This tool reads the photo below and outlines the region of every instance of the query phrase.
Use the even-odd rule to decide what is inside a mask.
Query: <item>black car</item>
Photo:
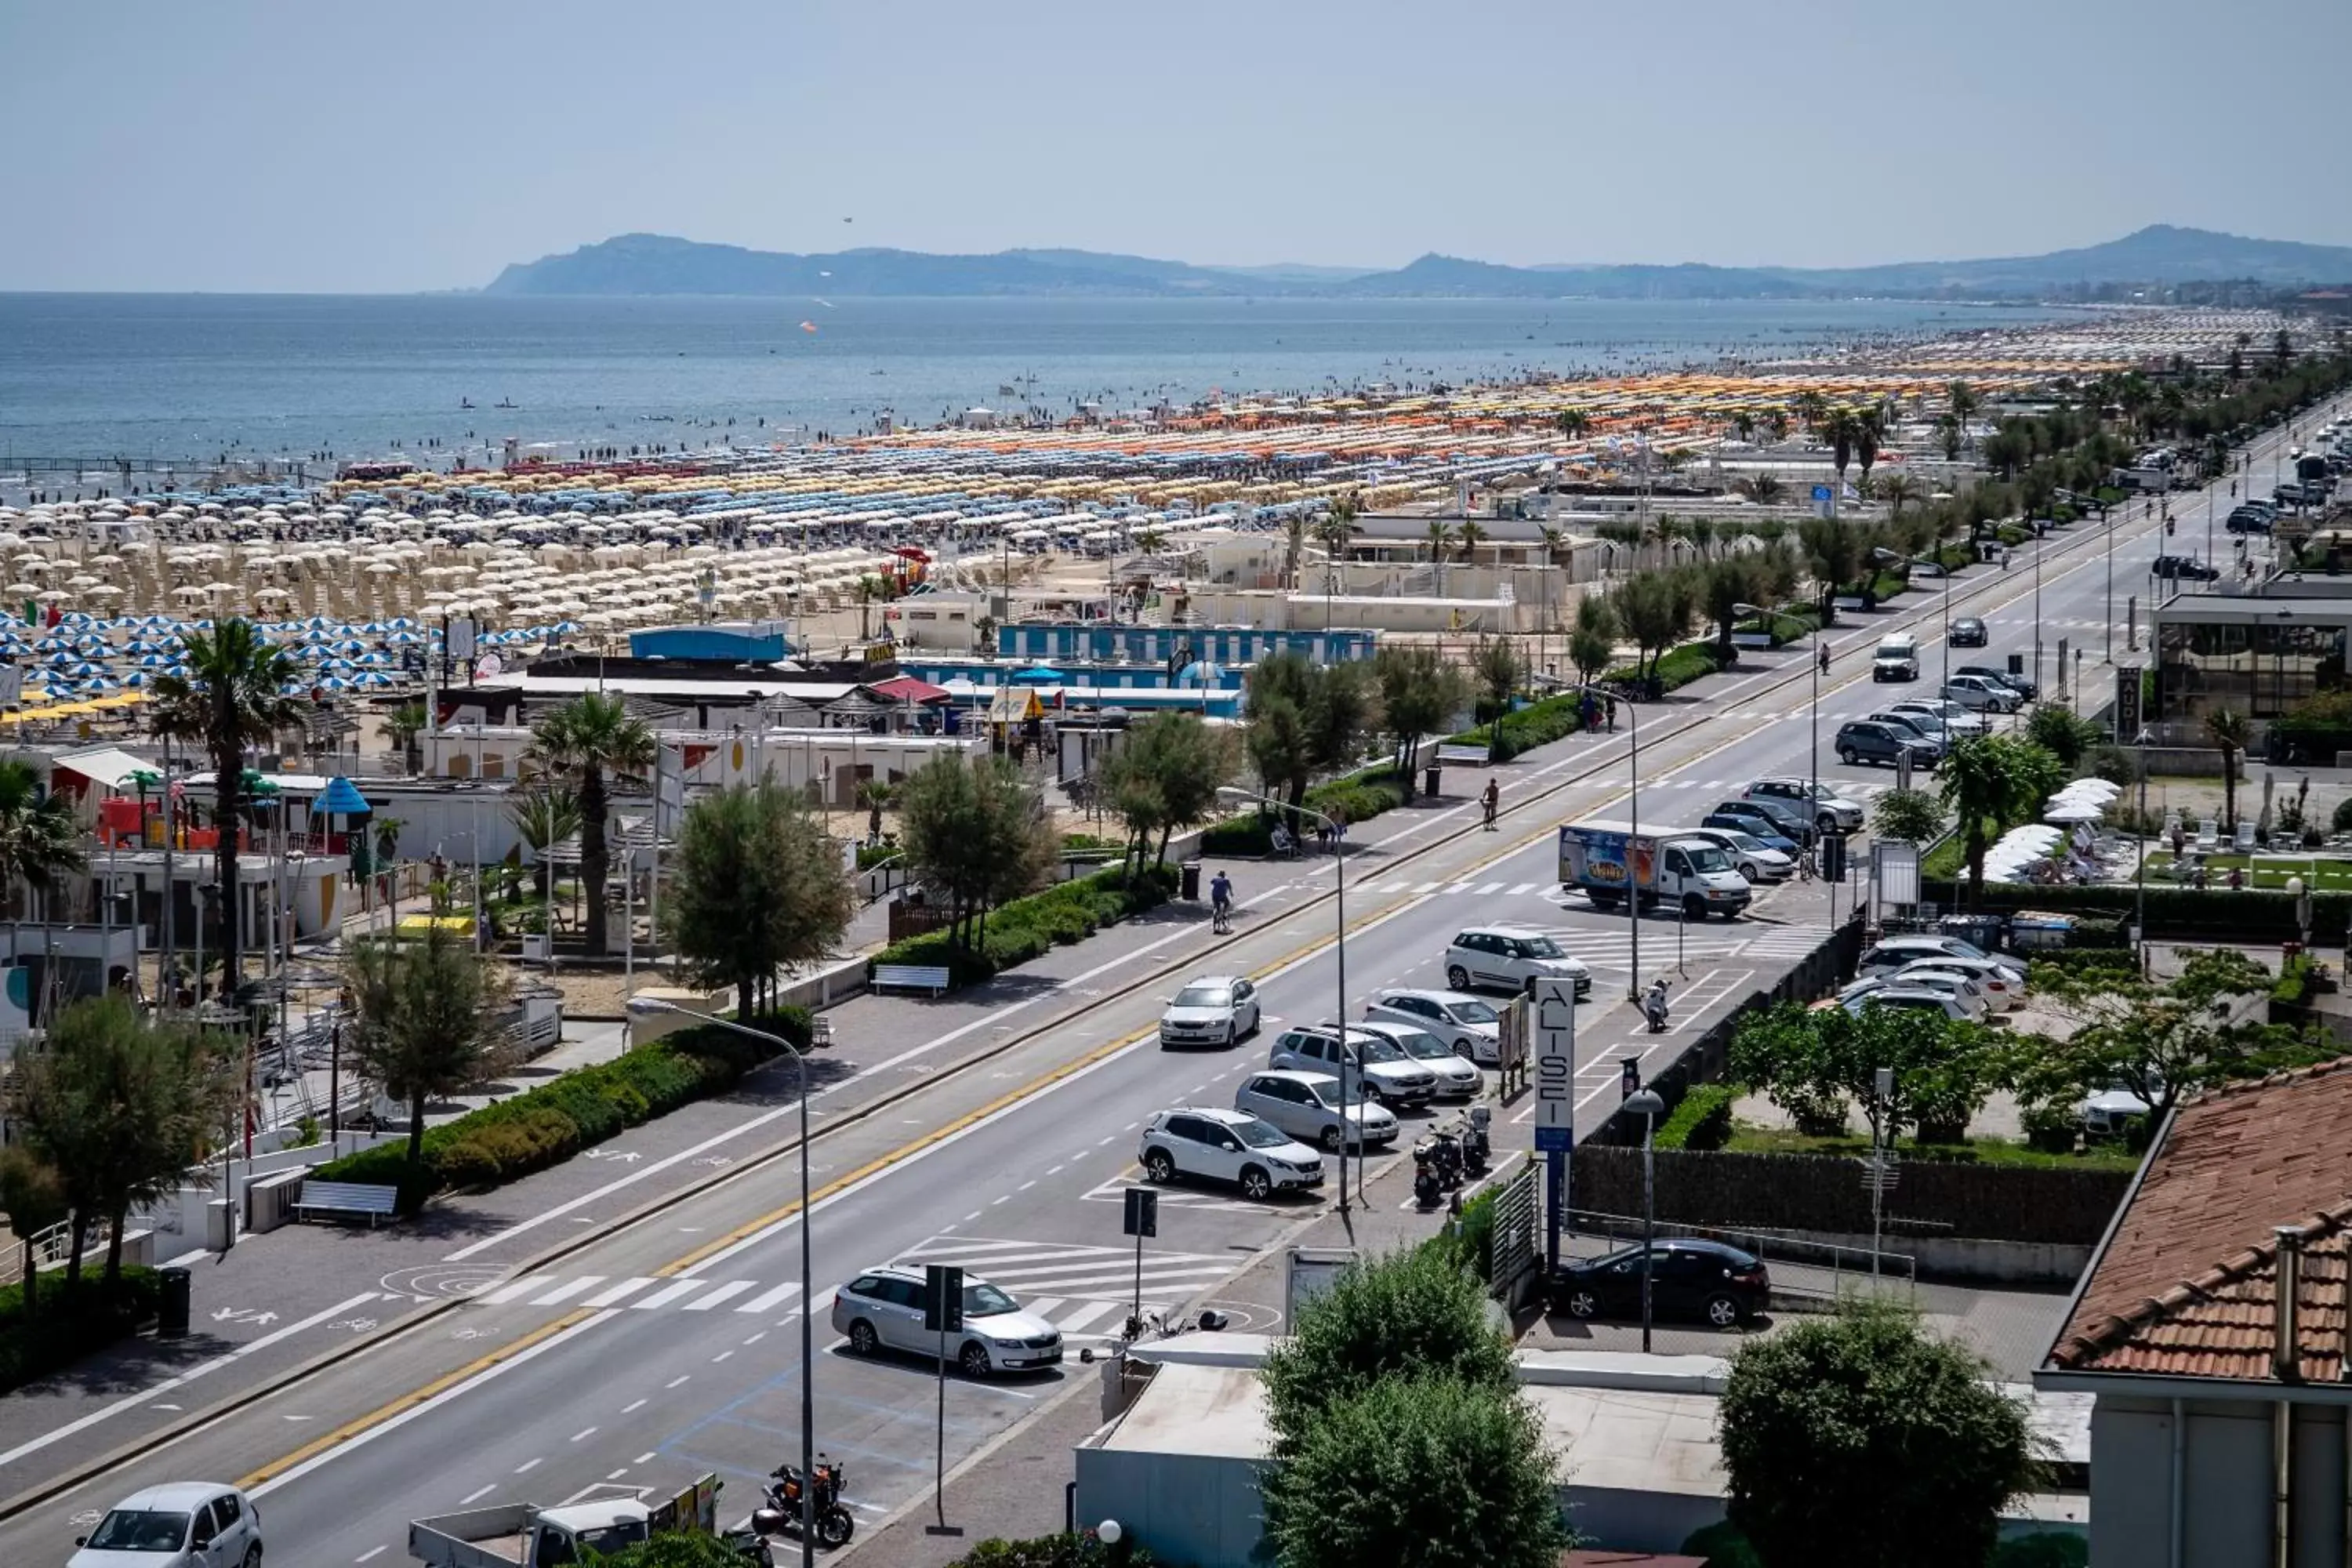
[[[1835,739],[1835,750],[1842,762],[1850,766],[1870,762],[1894,767],[1901,754],[1908,751],[1916,765],[1932,770],[1941,759],[1941,747],[1933,742],[1883,721],[1864,720],[1847,722],[1840,728]]]
[[[2029,702],[2038,695],[2038,685],[2025,675],[1987,666],[1966,665],[1955,668],[1954,675],[1972,675],[1981,677],[2005,684],[2016,690]]]
[[[2220,574],[2218,569],[2192,557],[2166,554],[2158,556],[2151,569],[2153,575],[2160,579],[2209,581],[2219,579]]]
[[[1695,1237],[1657,1240],[1650,1248],[1651,1299],[1654,1317],[1696,1319],[1717,1329],[1728,1329],[1764,1313],[1769,1300],[1769,1276],[1764,1264],[1754,1256],[1725,1244]],[[1551,1309],[1579,1319],[1640,1316],[1645,1249],[1637,1245],[1590,1260],[1563,1263],[1549,1281]]]
[[[2242,506],[2230,513],[2225,525],[2226,531],[2234,534],[2269,534],[2273,531],[2273,513],[2249,507]]]
[[[1949,641],[1950,647],[1984,647],[1989,645],[1989,629],[1981,618],[1970,616],[1955,619],[1950,626]]]

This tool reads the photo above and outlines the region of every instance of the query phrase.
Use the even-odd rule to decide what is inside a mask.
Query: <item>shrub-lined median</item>
[[[1061,884],[1044,892],[1008,901],[986,914],[977,952],[958,947],[948,931],[932,931],[894,943],[875,956],[875,964],[947,968],[956,987],[979,983],[1003,970],[1034,960],[1057,944],[1075,943],[1102,928],[1168,901],[1179,885],[1176,868],[1154,865],[1130,875],[1116,868]]]
[[[693,1101],[724,1092],[769,1057],[759,1042],[730,1031],[697,1026],[625,1052],[612,1060],[565,1073],[552,1081],[425,1131],[420,1164],[408,1165],[405,1142],[389,1142],[329,1162],[313,1170],[313,1179],[393,1186],[398,1190],[400,1213],[414,1213],[432,1194],[446,1188],[496,1186],[555,1164],[619,1131]],[[750,1024],[804,1049],[811,1037],[810,1014],[789,1006]]]
[[[161,1283],[153,1270],[125,1264],[114,1287],[87,1276],[70,1293],[65,1289],[62,1273],[48,1270],[39,1276],[33,1311],[26,1312],[21,1283],[0,1287],[0,1394],[25,1385],[133,1333],[156,1314]]]

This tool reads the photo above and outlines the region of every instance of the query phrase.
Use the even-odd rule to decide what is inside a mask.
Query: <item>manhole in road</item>
[[[507,1270],[496,1266],[467,1267],[436,1264],[393,1271],[382,1277],[378,1284],[383,1290],[425,1300],[470,1297],[506,1276]]]

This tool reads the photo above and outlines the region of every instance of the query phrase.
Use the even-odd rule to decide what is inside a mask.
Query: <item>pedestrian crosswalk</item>
[[[761,1314],[793,1308],[802,1289],[797,1282],[762,1288],[761,1281],[661,1277],[621,1277],[536,1273],[481,1289],[471,1298],[478,1304],[643,1310],[675,1309],[687,1311],[714,1311],[723,1308],[743,1314]]]
[[[1067,1337],[1105,1338],[1114,1337],[1139,1286],[1145,1315],[1164,1312],[1227,1279],[1236,1268],[1234,1257],[1143,1249],[1139,1270],[1135,1247],[942,1236],[933,1237],[897,1260],[908,1265],[953,1264],[1012,1294],[1025,1310],[1052,1322]]]

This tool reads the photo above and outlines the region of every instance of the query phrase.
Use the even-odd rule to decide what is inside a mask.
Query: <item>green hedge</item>
[[[1485,725],[1445,738],[1445,743],[1472,746],[1484,744],[1491,747],[1491,760],[1498,763],[1576,732],[1580,726],[1578,706],[1584,694],[1570,693],[1536,700],[1504,716],[1497,724]]]
[[[1706,1084],[1692,1088],[1655,1132],[1654,1148],[1704,1151],[1720,1150],[1729,1142],[1733,1129],[1732,1110],[1738,1093],[1730,1085]]]
[[[1045,891],[1006,903],[987,914],[978,952],[958,946],[947,931],[929,932],[892,944],[875,956],[874,963],[947,968],[955,986],[977,984],[1005,969],[1034,960],[1057,944],[1075,943],[1101,928],[1167,901],[1175,891],[1180,875],[1174,867],[1158,866],[1146,868],[1131,880],[1117,868],[1060,884]]]
[[[629,1050],[608,1061],[567,1072],[550,1082],[426,1130],[419,1167],[408,1165],[404,1138],[326,1163],[311,1173],[316,1180],[394,1186],[401,1213],[414,1213],[432,1194],[446,1188],[493,1186],[549,1168],[631,1126],[729,1089],[769,1056],[760,1044],[730,1031],[697,1026]],[[805,1008],[787,1007],[751,1021],[750,1026],[781,1036],[799,1049],[809,1044],[812,1018]]]
[[[2178,889],[2149,886],[2144,890],[2148,936],[2160,940],[2179,938],[2264,943],[2292,940],[2298,936],[2294,900],[2282,891]],[[1989,914],[2025,910],[2095,914],[2131,921],[2141,894],[2131,885],[2053,888],[2022,884],[1988,883],[1974,908]],[[2342,932],[2352,923],[2352,893],[2324,891],[2312,895],[2314,932]],[[1951,911],[1968,909],[1965,882],[1926,884],[1924,896]]]
[[[45,1271],[40,1278],[35,1310],[28,1320],[24,1311],[22,1283],[0,1287],[0,1394],[41,1378],[133,1333],[156,1314],[161,1284],[153,1270],[125,1264],[118,1284],[110,1290],[97,1278],[101,1258],[85,1258],[85,1274],[76,1293],[67,1294],[61,1271]]]
[[[1663,690],[1670,691],[1722,670],[1720,650],[1713,640],[1684,644],[1665,653],[1658,661],[1655,675]],[[1638,664],[1613,668],[1605,679],[1614,682],[1636,684],[1645,679],[1645,669]]]
[[[1329,815],[1339,816],[1353,826],[1402,805],[1406,797],[1402,783],[1391,764],[1381,763],[1308,788],[1304,805]],[[1276,816],[1271,809],[1260,809],[1213,823],[1204,829],[1200,852],[1205,856],[1241,858],[1263,857],[1272,853],[1271,830]],[[1486,738],[1482,731],[1448,739],[1464,743],[1482,743]]]

